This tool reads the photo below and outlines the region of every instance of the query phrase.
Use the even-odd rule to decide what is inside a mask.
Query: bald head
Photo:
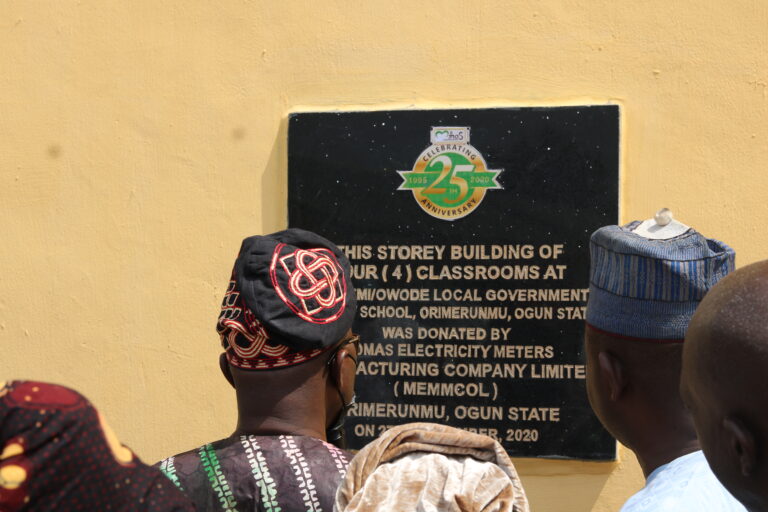
[[[768,373],[768,260],[738,270],[719,282],[705,297],[696,312],[686,333],[681,384],[681,395],[692,412],[703,450],[714,472],[726,487],[751,510],[768,510],[768,395],[765,391]]]
[[[733,363],[735,355],[739,360],[768,357],[768,260],[745,267],[728,276],[714,287],[705,297],[694,316],[685,337],[694,341],[696,352],[711,363],[717,354],[728,355],[727,359],[718,363]],[[717,364],[715,368],[725,371],[735,371],[741,375],[745,369],[765,375],[765,368],[752,364],[746,368],[742,367],[734,368],[732,364]]]

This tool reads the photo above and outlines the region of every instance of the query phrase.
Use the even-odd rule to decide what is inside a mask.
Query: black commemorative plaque
[[[357,404],[346,423],[349,447],[359,449],[389,426],[416,421],[438,422],[490,435],[500,441],[511,455],[606,460],[615,459],[615,443],[590,410],[586,394],[583,350],[584,314],[588,290],[589,236],[594,230],[618,219],[619,107],[601,106],[313,113],[292,114],[289,120],[288,169],[289,226],[312,230],[341,245],[351,261],[359,308],[355,329],[364,340],[357,376]]]

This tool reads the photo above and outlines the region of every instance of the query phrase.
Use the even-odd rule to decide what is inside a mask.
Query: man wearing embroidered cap
[[[357,308],[349,262],[343,253],[331,242],[313,233],[296,228],[268,235],[249,237],[243,241],[223,303],[216,327],[224,350],[219,359],[222,372],[235,389],[238,407],[238,423],[234,433],[229,437],[163,460],[158,466],[194,501],[199,510],[243,511],[248,510],[331,510],[336,489],[346,470],[350,455],[327,441],[340,444],[344,416],[354,400],[354,379],[359,338],[350,331]]]
[[[603,425],[622,443],[634,451],[646,478],[646,486],[623,505],[622,512],[681,511],[744,511],[743,507],[721,486],[711,471],[700,449],[692,419],[681,400],[679,388],[683,342],[688,324],[699,303],[710,288],[734,268],[735,255],[732,249],[719,241],[708,239],[692,229],[668,239],[651,239],[634,232],[640,223],[635,222],[624,226],[605,226],[591,236],[590,289],[585,340],[587,364],[587,389],[591,405]]]

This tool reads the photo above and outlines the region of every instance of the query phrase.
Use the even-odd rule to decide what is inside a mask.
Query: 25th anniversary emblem
[[[431,131],[431,145],[418,156],[412,170],[397,171],[404,180],[397,190],[411,191],[415,199],[423,210],[434,217],[445,220],[454,220],[467,216],[478,207],[488,189],[502,189],[496,179],[503,169],[489,170],[483,157],[478,150],[469,144],[470,127],[433,127]]]

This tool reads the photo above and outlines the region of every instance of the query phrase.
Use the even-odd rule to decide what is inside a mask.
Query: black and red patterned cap
[[[330,241],[312,232],[294,228],[264,236],[252,236],[243,241],[223,303],[217,326],[229,363],[237,367],[252,370],[274,369],[296,365],[317,357],[340,341],[351,327],[357,309],[349,261],[340,249]]]

